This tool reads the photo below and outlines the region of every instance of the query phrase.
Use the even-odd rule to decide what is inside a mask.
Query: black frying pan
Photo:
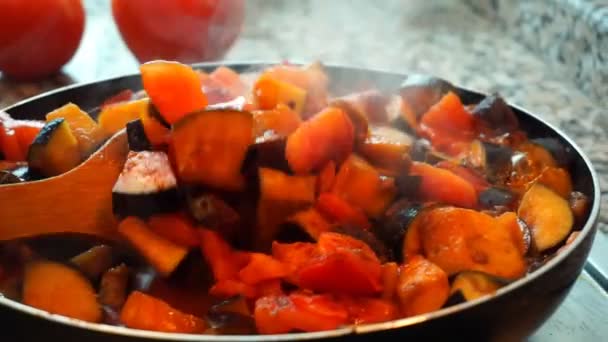
[[[99,324],[91,324],[47,313],[0,297],[0,320],[2,328],[2,341],[99,341],[126,342],[151,340],[172,341],[273,341],[328,340],[353,341],[384,340],[417,341],[430,339],[435,340],[458,340],[509,341],[520,340],[530,334],[549,318],[568,293],[581,271],[590,249],[596,230],[600,204],[599,180],[588,159],[574,143],[561,132],[536,116],[513,106],[523,128],[533,137],[554,137],[571,148],[573,162],[570,170],[574,183],[574,188],[590,196],[592,207],[587,221],[574,243],[539,269],[525,277],[499,290],[496,295],[457,305],[432,313],[394,321],[324,332],[279,335],[273,336],[222,336],[173,334],[134,330]],[[83,108],[93,112],[103,100],[123,89],[140,90],[141,86],[139,75],[131,75],[92,83],[65,87],[27,100],[5,109],[8,113],[17,118],[42,119],[46,113],[69,102],[74,102]],[[380,71],[334,66],[326,68],[330,76],[332,91],[337,94],[353,91],[372,83],[381,89],[396,89],[405,76],[401,74]],[[485,96],[477,92],[460,88],[459,94],[465,104],[478,102]],[[263,68],[264,63],[233,63],[228,65],[240,72]],[[199,64],[198,69],[213,70],[219,64]]]

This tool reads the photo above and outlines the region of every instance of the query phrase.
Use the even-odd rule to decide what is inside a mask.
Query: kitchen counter
[[[485,18],[477,15],[461,2],[447,0],[373,1],[318,0],[306,1],[248,0],[247,17],[242,35],[225,59],[247,61],[251,60],[278,61],[286,59],[302,61],[321,60],[325,62],[404,72],[416,71],[430,73],[450,80],[459,85],[487,92],[498,91],[508,100],[540,115],[569,134],[588,153],[601,177],[604,189],[608,183],[608,120],[601,102],[584,94],[570,79],[564,66],[550,64],[504,33],[502,27]],[[43,91],[74,82],[87,82],[137,71],[137,64],[122,41],[112,21],[108,1],[85,1],[88,10],[85,37],[75,57],[64,69],[64,73],[44,82],[17,85],[6,79],[0,79],[0,108]],[[608,298],[605,291],[586,271],[556,314],[530,340],[539,341],[600,340],[600,336],[608,336]],[[589,268],[593,275],[608,274],[608,202],[603,199],[604,214],[596,243]]]

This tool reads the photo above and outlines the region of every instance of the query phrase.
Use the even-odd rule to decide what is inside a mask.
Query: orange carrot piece
[[[201,247],[202,253],[208,263],[211,267],[212,272],[216,281],[228,280],[233,279],[237,279],[238,273],[242,266],[235,257],[235,253],[227,242],[216,232],[206,229],[201,229],[199,233],[201,238]]]
[[[180,213],[172,213],[170,214],[161,214],[152,216],[148,221],[151,230],[157,234],[179,245],[187,247],[195,247],[200,245],[200,237],[197,230],[189,219],[184,215]]]
[[[474,187],[466,180],[450,171],[429,165],[425,163],[413,162],[410,170],[412,175],[421,176],[420,193],[426,200],[440,202],[470,208],[474,207],[477,203],[477,194]]]
[[[482,175],[471,169],[448,161],[441,161],[434,166],[443,169],[448,170],[470,183],[475,189],[479,193],[487,189],[490,185],[487,181]]]
[[[391,301],[382,299],[361,297],[342,297],[337,301],[343,305],[349,313],[349,321],[355,324],[367,324],[383,322],[396,319],[399,311],[396,305]]]
[[[401,269],[397,292],[401,305],[401,313],[407,317],[425,313],[437,310],[442,307],[449,295],[450,288],[447,274],[438,266],[420,256],[416,256],[407,262]]]
[[[353,124],[345,113],[341,109],[329,107],[325,109],[307,121],[303,122],[288,138],[286,146],[286,158],[291,169],[296,173],[306,173],[318,170],[331,160],[340,163],[346,159],[353,149],[354,141],[354,131]]]
[[[324,165],[320,172],[318,177],[317,188],[317,193],[319,194],[331,191],[335,181],[336,175],[336,163],[332,160]]]
[[[333,193],[322,193],[317,200],[316,206],[317,210],[332,222],[340,224],[353,225],[360,228],[367,229],[371,229],[371,224],[363,211],[351,205]]]
[[[206,323],[201,319],[195,316],[181,312],[162,301],[138,291],[134,291],[128,298],[121,311],[120,319],[127,327],[137,329],[176,333],[203,333],[207,327]]]
[[[262,110],[253,112],[253,116],[255,121],[255,133],[258,138],[269,132],[273,132],[280,136],[287,136],[296,130],[302,121],[298,113],[282,103],[279,103],[275,108],[267,110]]]
[[[153,61],[141,65],[140,68],[143,86],[151,100],[167,122],[171,124],[176,122],[186,115],[198,110],[204,109],[208,102],[206,97],[201,88],[201,81],[198,73],[189,66],[175,62],[159,61]]]

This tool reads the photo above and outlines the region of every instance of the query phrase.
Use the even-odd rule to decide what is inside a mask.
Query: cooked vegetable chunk
[[[563,167],[567,167],[570,163],[572,159],[572,151],[556,138],[546,137],[548,138],[541,138],[531,139],[531,142],[541,146],[548,151],[549,151],[559,166]]]
[[[47,177],[55,176],[66,172],[77,166],[81,160],[80,147],[69,126],[65,119],[55,119],[47,123],[30,146],[27,159],[29,167]]]
[[[421,180],[419,192],[420,196],[426,200],[461,206],[469,208],[473,208],[477,202],[477,194],[474,187],[468,181],[448,170],[435,167],[425,163],[413,162],[410,170],[412,175],[420,176]]]
[[[129,280],[129,270],[125,264],[121,264],[108,270],[103,275],[100,283],[99,296],[99,302],[115,310],[119,310],[125,302],[127,297],[128,284]]]
[[[436,265],[420,256],[416,256],[407,261],[401,270],[397,287],[397,294],[401,304],[401,310],[404,316],[408,317],[433,311],[442,307],[449,295],[449,284],[447,274],[440,268]]]
[[[354,131],[353,124],[345,113],[341,109],[329,107],[303,123],[288,137],[286,148],[286,157],[292,170],[296,173],[304,174],[313,171],[317,171],[331,160],[340,163],[346,159],[353,149],[354,141]]]
[[[198,231],[186,216],[180,213],[171,213],[169,214],[162,214],[154,215],[148,219],[148,224],[151,230],[157,234],[178,245],[188,247],[196,247],[200,245],[200,237]]]
[[[90,322],[99,322],[102,317],[102,311],[97,301],[95,292],[90,282],[84,276],[74,269],[59,263],[48,261],[37,261],[26,267],[23,283],[23,303],[52,313]]]
[[[507,132],[511,132],[517,129],[519,125],[517,118],[512,110],[500,95],[495,93],[488,96],[475,106],[471,112],[477,121],[481,129],[486,133],[492,132],[496,135]]]
[[[429,75],[419,74],[411,74],[402,82],[400,89],[400,94],[408,109],[412,111],[417,118],[427,112],[429,108],[435,104],[447,93],[454,90],[454,87],[447,81]]]
[[[151,144],[146,135],[145,128],[143,124],[141,119],[137,119],[132,121],[128,123],[126,127],[129,147],[130,150],[138,152],[140,151],[151,150]]]
[[[544,186],[540,184],[535,184],[526,192],[521,200],[518,210],[518,214],[522,219],[531,229],[532,237],[534,245],[539,251],[543,251],[555,246],[566,238],[572,229],[574,221],[573,215],[567,201],[558,194]]]
[[[494,294],[504,283],[499,282],[495,277],[479,272],[462,272],[457,275],[454,280],[449,293],[453,294],[456,292],[460,292],[466,301],[469,301],[477,299],[481,297]]]
[[[137,119],[147,114],[149,109],[149,99],[142,99],[133,101],[117,103],[107,106],[102,109],[97,118],[100,128],[104,131],[107,136],[111,135],[125,128],[125,127],[129,122]]]
[[[94,280],[98,278],[104,272],[112,266],[114,260],[112,247],[105,245],[98,245],[74,257],[69,261],[91,279]]]
[[[277,79],[269,75],[261,75],[253,86],[253,95],[256,103],[259,108],[265,110],[271,110],[276,108],[280,104],[286,105],[300,115],[303,110],[306,97],[307,94],[305,90],[297,86]]]
[[[201,184],[227,190],[240,190],[244,188],[244,179],[240,172],[248,148],[253,142],[253,134],[254,124],[251,113],[226,110],[227,111],[203,111],[190,115],[173,126],[170,153],[172,160],[174,160],[177,177],[183,182]]]
[[[373,126],[370,131],[369,135],[359,147],[360,154],[377,167],[393,171],[397,174],[406,171],[410,163],[409,152],[413,144],[413,138],[407,134],[393,128],[385,126]]]
[[[121,311],[120,320],[128,327],[136,329],[149,330],[177,333],[203,333],[207,327],[205,322],[201,319],[192,315],[186,314],[178,310],[171,307],[167,303],[138,291],[131,293]]]
[[[280,102],[277,106],[267,110],[255,111],[252,113],[255,121],[255,134],[257,138],[262,137],[268,134],[275,134],[281,136],[287,136],[297,129],[297,128],[302,122],[300,117],[297,111]]]
[[[106,134],[88,114],[80,109],[78,106],[72,103],[69,103],[47,114],[46,117],[47,122],[57,119],[62,118],[67,122],[74,136],[78,142],[79,148],[82,156],[85,157],[101,144],[106,136]]]

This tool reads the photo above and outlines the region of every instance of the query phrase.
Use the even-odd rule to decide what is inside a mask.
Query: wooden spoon
[[[38,181],[0,185],[0,241],[21,238],[60,233],[80,233],[113,240],[118,239],[116,231],[117,222],[112,212],[112,189],[122,169],[128,153],[128,145],[125,129],[114,135],[98,150],[80,165],[64,174]]]

